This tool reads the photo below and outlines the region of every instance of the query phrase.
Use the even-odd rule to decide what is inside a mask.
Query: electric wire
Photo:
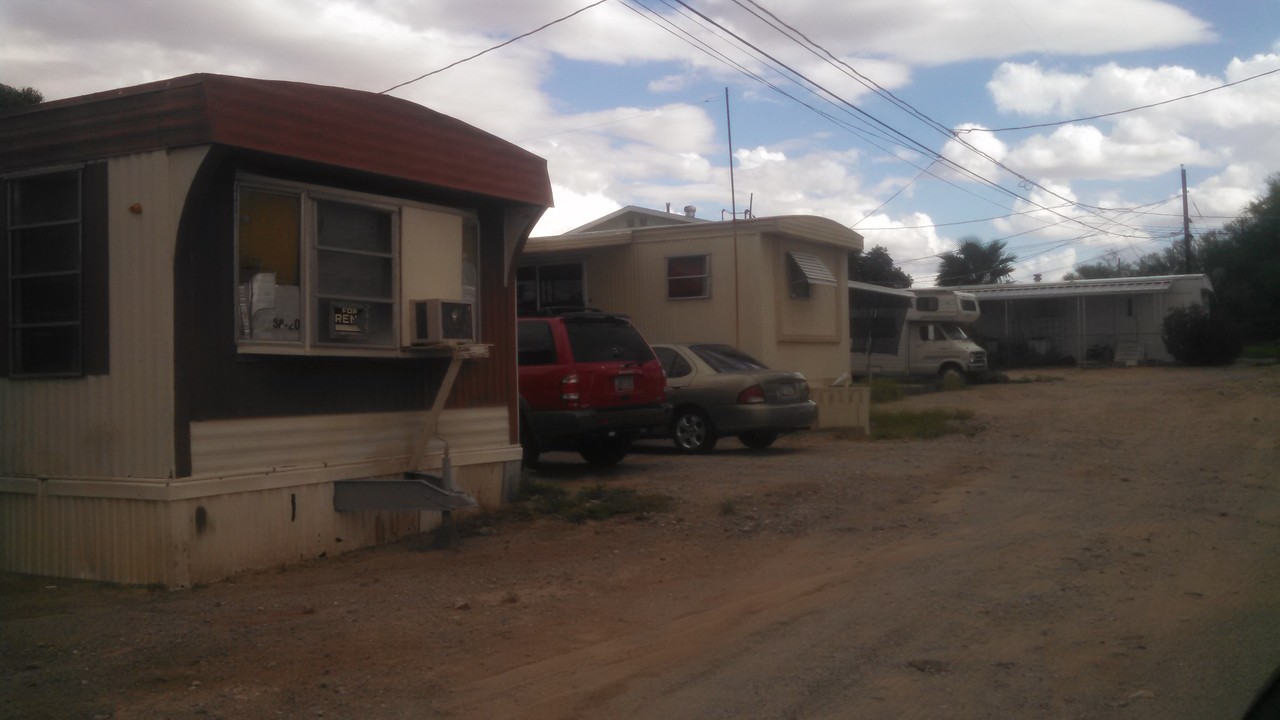
[[[597,0],[597,1],[530,31],[514,37],[480,52],[454,62],[448,65],[424,74],[410,80],[400,83],[382,91],[377,94],[386,94],[395,90],[457,66],[542,31],[552,26],[565,21],[581,13],[607,2],[609,0]]]
[[[1157,102],[1117,111],[1066,120],[1057,121],[1020,126],[999,128],[968,128],[955,130],[958,133],[984,132],[989,133],[1007,132],[1059,126],[1116,116],[1161,106],[1204,95],[1248,82],[1280,72],[1280,67],[1252,76],[1204,90]]]

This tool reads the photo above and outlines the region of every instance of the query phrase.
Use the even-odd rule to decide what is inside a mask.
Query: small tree
[[[901,289],[910,288],[914,278],[895,265],[886,248],[878,245],[866,252],[856,251],[849,254],[848,265],[849,280]]]
[[[1243,339],[1235,327],[1218,313],[1207,313],[1198,303],[1189,306],[1176,308],[1167,314],[1163,322],[1161,337],[1168,352],[1179,362],[1193,366],[1225,365],[1235,361],[1243,350]]]
[[[31,87],[18,88],[0,83],[0,110],[30,106],[43,102],[43,94]]]

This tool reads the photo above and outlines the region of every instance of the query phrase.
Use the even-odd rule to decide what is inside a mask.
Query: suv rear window
[[[544,322],[519,322],[518,327],[518,365],[537,365],[554,364],[556,360],[556,354],[553,334],[550,325]]]
[[[618,319],[566,319],[565,325],[575,362],[602,362],[631,361],[643,363],[655,359],[653,352],[639,332],[626,321]]]

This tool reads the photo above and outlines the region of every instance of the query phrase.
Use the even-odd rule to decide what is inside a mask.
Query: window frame
[[[711,253],[698,253],[694,254],[670,255],[664,257],[665,273],[665,296],[667,300],[693,300],[708,299],[712,296],[710,267]],[[681,275],[672,275],[672,261],[689,260],[691,259],[700,259],[702,264],[701,273]],[[701,294],[672,295],[672,281],[685,281],[701,279]]]
[[[459,267],[464,294],[472,290],[473,317],[477,318],[476,333],[480,332],[478,321],[483,290],[481,234],[477,215],[465,210],[345,189],[242,173],[235,180],[233,206],[235,216],[231,274],[234,298],[232,311],[235,315],[232,329],[237,354],[252,355],[350,356],[369,357],[415,357],[423,350],[409,347],[408,339],[401,336],[404,299],[401,280],[403,252],[403,210],[409,207],[460,216],[463,222],[462,244],[474,243],[474,288],[468,288],[463,266]],[[385,302],[390,305],[389,336],[386,342],[368,343],[344,342],[323,337],[319,327],[322,300],[343,300],[333,294],[321,295],[320,288],[321,251],[334,252],[335,248],[321,246],[318,234],[320,205],[325,202],[349,205],[384,213],[389,216],[390,249],[388,253],[351,251],[355,254],[389,258],[390,262],[390,293]],[[240,212],[241,194],[244,189],[298,197],[298,216],[299,338],[283,340],[255,339],[241,336],[239,298],[241,245]],[[352,301],[359,303],[383,303],[383,298]]]
[[[16,380],[71,379],[107,374],[109,367],[109,305],[107,267],[108,247],[107,164],[102,162],[57,165],[0,175],[0,232],[4,233],[0,247],[0,279],[3,283],[0,299],[0,376]],[[34,178],[62,175],[75,174],[74,218],[62,217],[17,224],[13,196],[15,184]],[[20,272],[15,264],[15,238],[20,232],[75,225],[73,247],[66,257],[74,269],[63,267]],[[56,277],[73,278],[75,298],[67,304],[67,309],[74,308],[74,318],[36,320],[18,317],[20,305],[15,302],[19,283]],[[23,364],[24,331],[42,328],[72,328],[70,341],[65,336],[61,341],[68,346],[58,350],[59,362],[35,370]]]
[[[812,296],[812,287],[808,276],[791,253],[786,253],[787,265],[788,297],[792,300],[810,300]]]
[[[525,315],[542,313],[545,308],[556,307],[579,307],[585,309],[587,305],[587,283],[585,261],[578,259],[573,260],[560,260],[531,263],[523,263],[518,267],[516,280],[517,288],[517,314]],[[544,302],[542,271],[547,268],[560,268],[563,267],[576,267],[578,272],[578,279],[581,298],[581,304],[576,306]],[[531,271],[533,275],[533,308],[521,307],[521,301],[519,289],[522,281],[519,276],[522,270]]]

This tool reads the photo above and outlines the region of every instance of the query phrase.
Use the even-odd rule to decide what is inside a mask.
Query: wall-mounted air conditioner
[[[411,332],[411,343],[415,346],[442,344],[462,344],[475,342],[475,323],[472,303],[460,301],[437,299],[409,300]]]

